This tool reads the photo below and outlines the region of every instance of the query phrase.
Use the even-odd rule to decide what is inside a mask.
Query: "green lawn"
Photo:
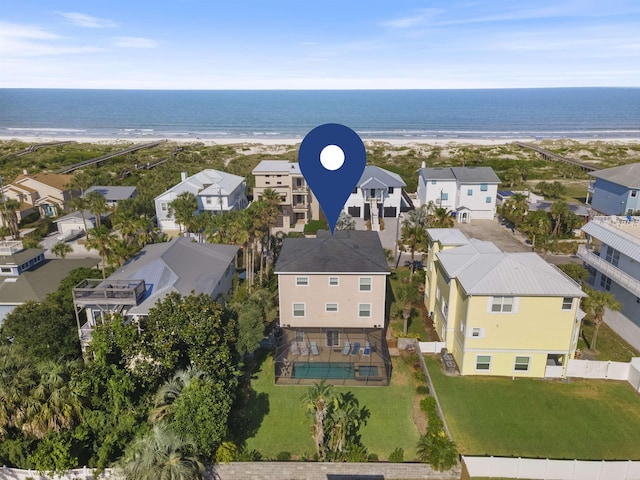
[[[626,382],[573,380],[569,383],[554,381],[476,377],[448,377],[443,375],[435,357],[427,357],[427,363],[449,427],[461,453],[469,455],[482,455],[563,458],[592,460],[601,459],[640,459],[640,397]]]
[[[595,357],[596,360],[603,361],[609,361],[630,362],[631,358],[640,356],[640,353],[625,341],[606,324],[602,323],[599,329],[596,346],[598,353]],[[590,344],[593,334],[593,323],[587,319],[583,319],[582,334]],[[578,348],[584,350],[588,347],[583,338],[580,338]]]
[[[414,382],[409,369],[400,359],[394,358],[391,385],[384,387],[338,387],[337,391],[352,391],[362,406],[366,406],[372,412],[367,424],[361,429],[362,441],[369,451],[378,455],[380,460],[385,459],[397,447],[403,448],[405,461],[415,459],[415,446],[420,436],[414,424],[412,409],[415,392]],[[303,404],[300,399],[306,392],[307,386],[275,386],[274,381],[272,357],[268,356],[251,384],[259,397],[266,405],[264,409],[267,413],[262,420],[255,436],[247,440],[247,448],[259,451],[266,458],[273,458],[280,452],[286,451],[297,457],[305,456],[312,457],[315,452],[310,433],[311,419],[305,416]]]

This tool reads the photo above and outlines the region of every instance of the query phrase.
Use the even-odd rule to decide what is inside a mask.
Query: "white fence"
[[[419,348],[421,353],[426,354],[440,353],[442,349],[446,347],[445,342],[419,342]]]
[[[640,461],[591,461],[536,459],[491,457],[471,457],[463,456],[463,461],[470,476],[475,477],[525,478],[535,480],[640,480]]]
[[[103,479],[108,478],[113,479],[117,478],[113,470],[109,469],[97,477],[94,476],[94,471],[91,469],[86,467],[67,471],[63,474],[51,476],[44,474],[42,475],[36,471],[30,470],[25,470],[2,467],[0,470],[0,480],[48,480],[52,479],[59,480],[94,480],[94,478]]]
[[[572,360],[568,361],[566,376],[576,378],[600,379],[615,380],[625,380],[629,382],[636,391],[640,391],[640,358],[633,358],[629,363],[606,361]]]

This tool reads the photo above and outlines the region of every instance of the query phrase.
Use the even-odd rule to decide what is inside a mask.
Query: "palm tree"
[[[105,269],[109,255],[110,254],[115,236],[106,226],[102,225],[91,229],[87,232],[86,247],[88,249],[94,249],[98,251],[102,260],[102,272],[103,278],[106,278]]]
[[[523,224],[523,231],[531,236],[532,246],[532,250],[535,250],[536,244],[536,237],[540,238],[541,237],[547,237],[551,230],[551,222],[546,211],[538,210],[528,214],[526,220]]]
[[[203,478],[205,471],[203,463],[195,456],[187,455],[187,451],[196,447],[193,443],[180,437],[163,424],[158,424],[148,434],[135,442],[121,461],[121,468],[124,478],[128,480],[199,480]]]
[[[87,208],[88,203],[86,199],[77,195],[76,197],[71,198],[69,204],[72,208],[80,213],[83,221],[85,235],[88,231],[87,222],[86,220],[85,211]]]
[[[72,247],[66,243],[64,242],[58,242],[51,248],[51,252],[55,255],[63,259],[65,259],[67,255],[73,251]]]
[[[206,377],[205,372],[194,367],[190,366],[185,370],[178,370],[171,379],[163,384],[158,390],[154,398],[154,408],[149,416],[149,422],[153,424],[159,423],[169,415],[175,402],[194,379],[201,379]]]
[[[408,319],[410,316],[413,308],[413,304],[420,300],[420,295],[414,282],[409,283],[401,286],[397,291],[396,301],[403,306],[402,314],[404,321],[403,332],[406,336],[408,328]]]
[[[583,298],[582,308],[593,321],[594,327],[590,348],[592,351],[596,351],[596,344],[598,332],[600,327],[603,322],[606,309],[617,311],[621,310],[622,306],[611,293],[592,289],[588,287],[584,287],[588,296]]]
[[[333,401],[334,395],[333,386],[326,384],[324,380],[319,383],[316,383],[306,391],[308,392],[300,399],[304,402],[307,414],[314,416],[314,423],[311,428],[311,432],[319,459],[325,457],[325,447],[324,443],[325,439],[325,420],[327,413],[328,404]]]
[[[455,222],[450,210],[444,207],[436,207],[433,211],[430,222],[431,226],[439,228],[449,228],[453,227]]]
[[[102,194],[97,191],[92,191],[85,197],[87,208],[95,217],[96,221],[96,226],[98,227],[101,225],[102,215],[110,211],[106,204],[105,198]]]
[[[528,200],[527,196],[521,193],[516,193],[502,206],[502,213],[505,218],[513,223],[516,228],[522,223],[528,211]]]
[[[560,231],[560,227],[566,222],[566,218],[568,217],[570,212],[568,204],[564,201],[558,200],[551,205],[550,212],[551,218],[553,221],[553,229],[551,233],[552,237],[556,237]]]
[[[72,428],[78,421],[82,420],[82,405],[78,395],[73,388],[72,377],[72,371],[78,367],[77,362],[68,361],[64,362],[45,361],[37,366],[39,382],[30,392],[24,417],[25,421],[22,426],[23,433],[41,440],[51,431],[57,432]]]
[[[440,471],[449,469],[456,465],[458,458],[458,453],[456,443],[448,438],[445,432],[441,430],[437,433],[424,435],[419,439],[417,446],[417,451],[418,459],[424,463],[428,463],[436,470]]]
[[[198,204],[195,195],[189,192],[183,192],[177,196],[174,200],[169,203],[168,208],[168,213],[169,217],[173,217],[176,223],[186,230],[184,231],[188,234],[191,229],[193,218],[198,208]]]
[[[335,230],[355,230],[355,221],[351,215],[343,211],[342,211],[339,216],[336,223]]]
[[[26,400],[31,389],[35,384],[35,370],[25,355],[15,345],[0,345],[0,440],[6,435],[8,428],[19,426],[24,419],[25,414]]]
[[[426,230],[424,227],[410,223],[405,220],[402,227],[401,234],[401,244],[410,251],[411,258],[410,282],[413,278],[415,263],[415,252],[423,249],[426,244]]]
[[[328,440],[327,444],[327,448],[333,455],[335,460],[342,460],[341,454],[347,445],[352,445],[357,444],[359,440],[358,433],[359,428],[365,425],[370,413],[366,407],[360,408],[357,400],[351,392],[341,394],[334,398],[331,407],[331,411],[327,421]]]
[[[4,195],[0,195],[1,199],[0,212],[2,214],[3,222],[9,229],[14,240],[20,239],[19,224],[17,213],[20,207],[20,203],[14,199],[4,199]]]

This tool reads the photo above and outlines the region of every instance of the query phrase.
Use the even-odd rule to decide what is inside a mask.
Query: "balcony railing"
[[[73,296],[74,304],[79,305],[89,305],[93,304],[104,305],[137,305],[147,289],[144,280],[132,280],[86,279],[79,283],[73,290]]]
[[[623,288],[634,294],[635,296],[640,297],[640,281],[631,276],[587,249],[586,247],[581,245],[578,249],[577,255],[586,263],[610,278]]]

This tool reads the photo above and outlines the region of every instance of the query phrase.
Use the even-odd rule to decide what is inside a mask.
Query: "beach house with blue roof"
[[[594,178],[588,187],[586,203],[598,212],[609,215],[621,215],[632,214],[640,209],[640,163],[635,163],[588,173]]]

